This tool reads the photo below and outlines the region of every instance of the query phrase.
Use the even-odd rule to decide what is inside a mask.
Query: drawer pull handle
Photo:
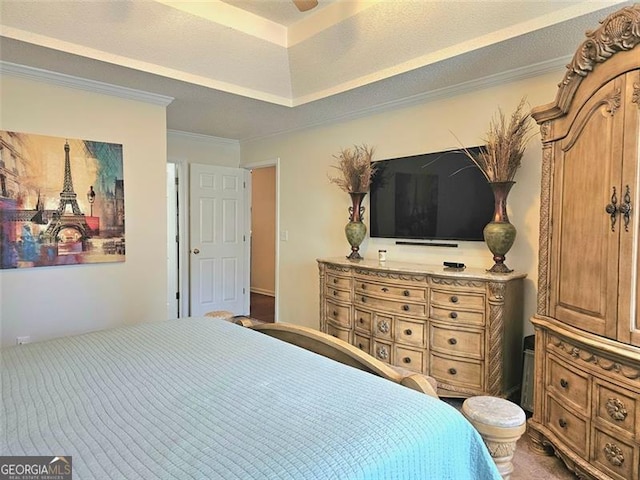
[[[335,290],[333,290],[333,295],[336,296],[337,296],[337,291]]]
[[[332,336],[336,338],[338,338],[338,335],[334,333],[332,333]]]
[[[366,284],[362,284],[361,286],[364,291],[366,288]]]
[[[567,427],[567,423],[565,419],[560,418],[558,422],[560,427],[562,428],[566,428]]]
[[[338,279],[336,278],[334,278],[333,281],[334,284],[337,284],[338,283]]]
[[[567,380],[565,379],[561,379],[560,382],[560,386],[565,389],[567,388],[569,384]]]
[[[383,287],[382,286],[381,291],[386,293],[387,292],[389,291],[387,287]]]
[[[606,408],[607,412],[613,420],[618,421],[622,421],[626,419],[628,413],[623,402],[616,398],[609,398],[606,403]]]
[[[454,345],[458,344],[457,343],[457,340],[455,338],[451,338],[448,340],[449,344]]]
[[[406,304],[402,306],[402,310],[405,311],[409,311],[410,309],[409,305],[406,305]]]
[[[359,349],[363,349],[363,345],[362,343],[358,343],[358,347]]]
[[[619,467],[623,464],[625,459],[622,450],[616,445],[611,443],[607,443],[603,450],[608,461],[614,466]]]
[[[404,331],[405,335],[410,336],[412,335],[412,331],[411,329],[407,329]]]
[[[407,357],[404,357],[403,360],[403,362],[407,364],[411,363],[411,358]]]
[[[408,297],[409,295],[410,297],[410,291],[408,290],[404,290],[403,293],[403,295]]]
[[[453,303],[458,303],[459,300],[457,296],[456,297],[455,295],[450,297],[450,301]]]
[[[366,303],[366,297],[362,296],[361,299],[362,303]]]
[[[359,319],[359,323],[362,324],[364,323],[364,320],[361,316]]]
[[[334,310],[333,312],[333,316],[337,317],[338,316],[338,312]]]
[[[458,317],[458,313],[454,311],[449,314],[450,318],[455,319]]]
[[[454,375],[458,374],[457,373],[457,370],[455,368],[451,368],[448,370],[449,374]]]

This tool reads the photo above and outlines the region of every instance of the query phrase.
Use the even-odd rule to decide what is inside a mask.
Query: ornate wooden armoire
[[[609,15],[596,30],[589,31],[570,64],[553,103],[533,109],[532,115],[540,125],[543,145],[538,298],[537,313],[532,320],[535,328],[535,362],[536,374],[534,416],[528,421],[531,446],[541,453],[552,449],[581,479],[638,479],[640,474],[640,304],[640,170],[639,166],[640,98],[640,3]]]

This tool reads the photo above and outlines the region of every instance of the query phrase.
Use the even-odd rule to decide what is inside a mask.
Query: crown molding
[[[8,62],[0,61],[0,74],[5,75],[10,75],[60,86],[118,97],[130,100],[134,100],[166,107],[175,99],[172,97],[114,85],[102,82],[91,80],[81,78],[37,68],[16,64]]]
[[[443,99],[449,98],[479,90],[542,75],[559,70],[566,67],[567,63],[571,60],[572,56],[564,56],[558,58],[480,78],[454,85],[379,104],[347,114],[335,117],[329,120],[318,122],[299,128],[291,129],[268,135],[243,139],[241,143],[250,143],[316,127],[348,121],[397,109],[409,107]]]
[[[167,129],[167,136],[181,137],[189,140],[212,144],[238,146],[240,145],[240,141],[235,139],[231,139],[207,135],[175,130]]]

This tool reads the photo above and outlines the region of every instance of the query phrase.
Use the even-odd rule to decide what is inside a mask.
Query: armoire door
[[[626,74],[624,102],[625,106],[625,131],[623,157],[623,175],[621,187],[623,191],[622,205],[629,201],[628,214],[621,213],[622,227],[620,233],[620,284],[618,318],[618,340],[640,346],[640,308],[638,304],[640,300],[640,236],[640,223],[638,219],[640,200],[640,195],[638,181],[640,175],[639,168],[640,128],[640,68]]]
[[[625,193],[621,191],[624,126],[624,109],[625,79],[624,74],[606,83],[587,101],[572,120],[567,135],[555,143],[554,164],[552,246],[550,267],[556,283],[551,285],[551,315],[561,321],[587,331],[613,338],[617,335],[616,324],[618,304],[618,272],[621,223],[618,209]]]

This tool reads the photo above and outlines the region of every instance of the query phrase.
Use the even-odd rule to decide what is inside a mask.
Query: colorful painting
[[[122,144],[63,138],[5,131],[0,131],[0,260],[2,269],[110,262],[122,262],[125,258],[125,217]]]

